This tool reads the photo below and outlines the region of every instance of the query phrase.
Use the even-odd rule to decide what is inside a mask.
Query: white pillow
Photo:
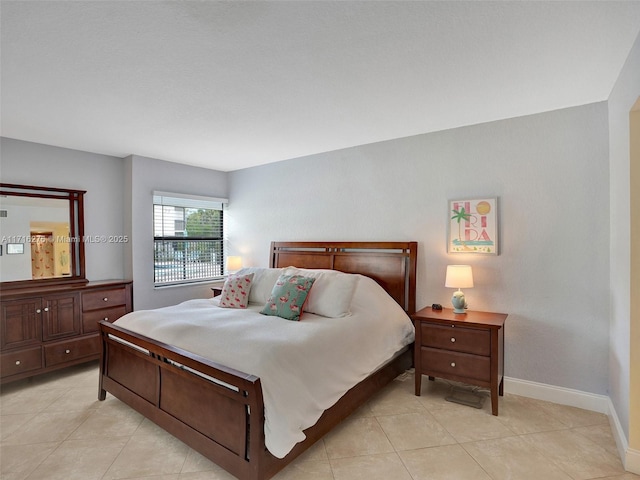
[[[336,318],[345,316],[349,314],[351,302],[359,277],[356,275],[348,274],[333,270],[315,269],[302,269],[294,267],[286,267],[284,274],[289,275],[302,275],[306,277],[311,277],[316,279],[309,293],[304,307],[304,311],[327,317]]]
[[[235,275],[247,275],[253,273],[254,275],[251,289],[249,293],[249,303],[265,305],[276,282],[279,277],[283,272],[284,269],[280,268],[246,267],[235,273]]]

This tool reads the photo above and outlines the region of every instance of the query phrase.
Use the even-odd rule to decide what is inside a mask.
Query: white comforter
[[[217,307],[217,299],[202,299],[192,300],[170,307],[130,313],[117,321],[117,325],[197,354],[232,368],[261,377],[265,409],[265,445],[274,456],[282,458],[300,441],[305,439],[303,430],[313,425],[327,408],[331,406],[348,390],[378,368],[414,339],[414,328],[409,318],[394,300],[374,281],[364,276],[359,276],[349,315],[341,318],[331,318],[305,313],[299,322],[258,314],[263,305],[250,305],[247,310]]]

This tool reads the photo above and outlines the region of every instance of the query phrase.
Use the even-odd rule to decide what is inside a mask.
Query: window
[[[159,192],[154,192],[153,200],[154,234],[154,285],[159,286],[209,280],[223,275],[224,256],[223,207],[227,200]]]

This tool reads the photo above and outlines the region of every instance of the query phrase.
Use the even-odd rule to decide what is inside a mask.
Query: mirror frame
[[[85,268],[84,225],[84,195],[87,191],[52,187],[45,187],[4,183],[0,183],[0,195],[7,196],[17,196],[37,198],[48,198],[69,201],[69,214],[70,236],[72,240],[70,244],[71,270],[72,274],[69,276],[40,279],[28,279],[4,282],[0,282],[2,290],[27,287],[81,284],[87,283]]]

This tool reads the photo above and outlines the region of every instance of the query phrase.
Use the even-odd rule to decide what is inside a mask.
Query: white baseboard
[[[627,448],[626,453],[624,464],[625,468],[628,472],[640,475],[640,450],[636,450]]]
[[[602,395],[598,395],[561,387],[529,381],[512,378],[508,377],[504,377],[504,388],[506,392],[527,397],[575,407],[606,414],[608,415],[610,411],[609,406],[610,401],[608,396]]]
[[[606,414],[608,416],[611,428],[621,460],[626,471],[640,475],[640,451],[629,448],[627,440],[614,407],[609,397],[604,395],[598,395],[561,387],[507,377],[504,377],[504,390],[508,393],[575,407]]]
[[[609,411],[608,415],[612,433],[616,442],[618,453],[626,469],[627,464],[626,457],[626,453],[629,449],[627,440],[623,429],[610,398],[608,402],[609,406]]]

